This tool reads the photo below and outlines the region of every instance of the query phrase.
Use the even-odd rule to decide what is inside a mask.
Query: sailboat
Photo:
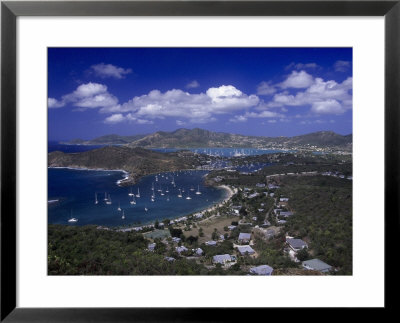
[[[188,200],[192,199],[191,198],[189,195],[189,191],[188,194],[186,198]]]
[[[194,191],[195,189],[192,187],[191,186],[190,191]]]
[[[108,198],[106,202],[106,204],[111,205],[112,203],[111,198],[109,193]]]
[[[98,204],[97,193],[95,193],[95,204]]]
[[[168,193],[169,193],[169,190],[167,185],[167,188],[165,192]]]
[[[107,197],[107,193],[105,192],[104,202],[105,201],[109,200],[108,199]]]
[[[130,202],[131,206],[133,204],[136,204],[136,201],[134,196],[133,194],[132,199]]]
[[[161,188],[161,192],[160,195],[163,196],[165,195],[162,190]]]
[[[170,200],[168,195],[167,200],[168,203]]]
[[[144,210],[145,210],[146,213],[148,210],[147,206],[146,205]]]
[[[137,198],[140,198],[140,192],[138,187],[138,193],[136,195]]]
[[[128,193],[129,196],[133,196],[134,195],[132,191],[132,186],[130,189],[130,193]]]
[[[74,223],[78,221],[78,219],[73,217],[72,216],[72,209],[71,212],[71,216],[69,220],[67,221],[70,223]]]
[[[121,211],[120,203],[119,201],[119,205],[117,210],[120,211]]]
[[[199,186],[198,184],[198,189],[196,193],[195,194],[199,195],[203,194],[199,191]]]
[[[181,189],[179,189],[179,192],[178,197],[181,198],[182,198]]]
[[[125,219],[124,210],[122,210],[122,217],[120,218]]]

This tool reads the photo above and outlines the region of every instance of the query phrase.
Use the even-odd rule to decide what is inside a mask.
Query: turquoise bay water
[[[48,223],[55,224],[82,225],[92,224],[110,226],[138,225],[153,222],[157,219],[160,221],[166,218],[176,218],[205,209],[223,200],[228,192],[219,188],[203,186],[203,177],[208,173],[204,171],[183,171],[172,173],[163,173],[157,176],[158,182],[154,175],[143,177],[137,184],[130,187],[120,187],[115,183],[125,175],[120,171],[107,171],[81,170],[61,168],[48,168],[48,200],[59,200],[54,203],[49,203],[48,212]],[[135,196],[140,191],[140,198],[135,197],[136,205],[129,203],[133,199],[128,194],[131,188]],[[110,194],[112,204],[108,205],[104,200],[105,193]],[[72,224],[67,221],[72,217],[78,218],[78,222]],[[178,197],[179,189],[184,190],[182,199]],[[155,202],[151,201],[153,184],[154,188]],[[98,204],[95,204],[95,193],[97,193]],[[200,195],[195,194],[199,185]],[[121,219],[123,210],[126,219]],[[176,188],[171,183],[174,178]],[[162,190],[163,195],[157,190]],[[185,199],[189,195],[191,199]],[[118,211],[119,205],[122,211]]]

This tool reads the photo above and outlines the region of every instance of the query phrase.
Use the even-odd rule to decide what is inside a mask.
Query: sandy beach
[[[230,200],[231,198],[236,192],[228,186],[226,185],[221,185],[217,187],[220,188],[221,188],[227,191],[227,195],[225,199],[218,204],[211,207],[202,211],[203,212],[210,212],[216,209],[216,208],[220,207],[226,202]]]

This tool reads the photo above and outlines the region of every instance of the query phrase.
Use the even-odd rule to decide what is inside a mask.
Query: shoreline
[[[225,203],[231,199],[234,194],[236,194],[236,192],[228,186],[226,185],[221,185],[216,187],[222,189],[227,192],[227,196],[221,201],[217,204],[209,207],[200,211],[197,211],[197,213],[201,213],[210,212],[215,209],[222,206]],[[131,226],[126,228],[115,228],[118,232],[119,230],[134,231],[136,227],[137,228],[141,227],[143,228],[150,227],[154,227],[155,223],[155,221],[151,221],[153,222],[145,223],[142,225],[135,226]],[[189,216],[188,215],[184,215],[176,217],[168,219],[171,221],[185,217]],[[197,222],[200,222],[204,220],[204,219],[201,220]]]
[[[122,169],[112,169],[96,168],[92,168],[74,167],[70,167],[52,166],[48,166],[48,168],[57,169],[62,169],[81,170],[93,171],[114,172],[122,172],[124,176],[123,177],[123,178],[117,181],[116,183],[119,187],[121,183],[130,179],[130,173]]]
[[[220,185],[216,187],[219,188],[220,188],[226,191],[227,192],[227,196],[220,202],[216,205],[214,205],[208,208],[201,211],[201,212],[205,213],[206,212],[211,212],[217,208],[222,206],[225,203],[231,199],[234,194],[236,194],[235,191],[228,186],[226,185]]]

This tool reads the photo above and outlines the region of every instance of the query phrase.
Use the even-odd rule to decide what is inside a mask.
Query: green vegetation
[[[352,181],[336,178],[324,176],[320,176],[300,177],[294,178],[287,176],[281,180],[281,188],[276,192],[290,198],[290,207],[296,211],[295,215],[289,218],[285,225],[285,229],[291,235],[302,239],[309,242],[309,258],[318,258],[331,265],[340,268],[339,274],[352,274]]]
[[[204,269],[202,265],[196,264],[196,262],[184,259],[177,259],[171,263],[165,260],[163,255],[156,252],[151,252],[147,250],[148,241],[139,233],[129,232],[119,232],[103,230],[98,230],[95,226],[76,227],[72,227],[57,225],[49,225],[48,230],[48,274],[51,275],[198,275]]]

